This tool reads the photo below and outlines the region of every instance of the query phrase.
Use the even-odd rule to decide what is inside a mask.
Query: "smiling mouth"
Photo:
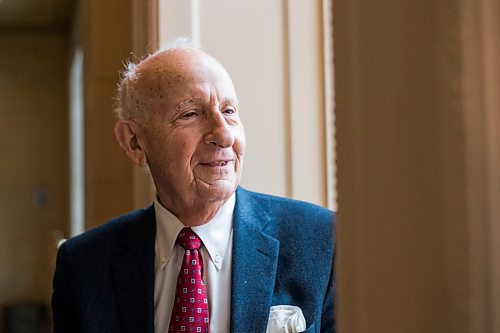
[[[223,167],[228,165],[231,161],[232,160],[225,160],[221,161],[217,161],[206,163],[199,163],[199,165],[207,167]]]

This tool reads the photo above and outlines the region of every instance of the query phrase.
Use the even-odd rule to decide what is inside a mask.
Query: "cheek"
[[[246,149],[246,140],[245,135],[243,129],[240,129],[235,135],[235,142],[233,146],[234,151],[235,151],[238,156],[243,157],[245,153]]]
[[[183,167],[189,166],[191,164],[191,160],[196,150],[198,145],[198,141],[196,138],[184,135],[179,135],[176,140],[172,141],[170,145],[166,147],[170,156],[174,160]]]
[[[179,146],[179,150],[177,155],[178,159],[183,161],[185,165],[189,165],[191,164],[191,160],[194,153],[194,149],[191,143],[189,142],[181,142]]]

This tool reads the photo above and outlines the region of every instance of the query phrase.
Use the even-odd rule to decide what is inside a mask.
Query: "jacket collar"
[[[254,194],[238,188],[236,195],[236,204],[234,214],[232,278],[231,305],[231,332],[265,332],[272,300],[278,262],[279,246],[279,241],[270,235],[271,231],[270,217],[257,201]]]

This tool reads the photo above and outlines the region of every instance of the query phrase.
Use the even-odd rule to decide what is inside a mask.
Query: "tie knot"
[[[199,249],[201,244],[201,241],[199,237],[195,232],[190,229],[192,228],[183,228],[179,234],[177,239],[177,243],[182,246],[185,250]]]

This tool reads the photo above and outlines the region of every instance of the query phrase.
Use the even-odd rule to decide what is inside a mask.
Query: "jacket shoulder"
[[[92,228],[81,234],[67,240],[64,244],[67,252],[87,252],[85,253],[93,252],[92,249],[103,249],[103,247],[112,247],[118,241],[143,235],[149,228],[155,228],[155,216],[153,206],[136,210],[114,218],[107,222],[99,226]]]
[[[265,211],[271,218],[275,218],[279,216],[287,220],[301,220],[306,219],[311,223],[318,223],[331,225],[335,220],[335,213],[327,208],[311,203],[303,201],[266,194],[249,191],[239,187],[237,194],[239,196],[239,200],[253,201]]]

